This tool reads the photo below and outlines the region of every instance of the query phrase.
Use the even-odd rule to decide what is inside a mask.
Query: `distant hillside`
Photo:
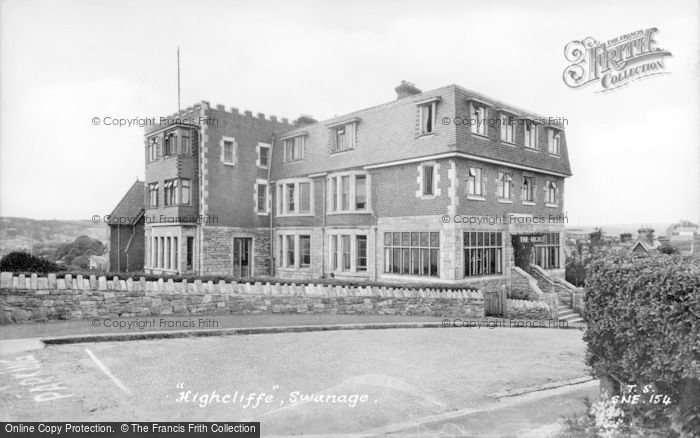
[[[27,218],[9,217],[0,217],[0,257],[15,250],[25,250],[31,252],[34,247],[55,246],[61,243],[73,242],[78,236],[85,235],[107,244],[107,225],[102,222],[96,224],[88,220],[39,220]]]

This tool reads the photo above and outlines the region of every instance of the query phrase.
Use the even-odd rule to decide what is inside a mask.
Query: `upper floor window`
[[[260,181],[256,183],[256,209],[257,213],[264,214],[268,214],[268,183]]]
[[[467,187],[467,191],[468,195],[477,196],[483,196],[482,172],[482,168],[476,167],[470,167],[468,172]]]
[[[282,182],[278,185],[277,194],[277,215],[308,215],[312,213],[313,203],[313,185],[311,181],[306,180]]]
[[[509,172],[498,172],[497,189],[497,195],[499,199],[511,199],[511,195],[512,177]]]
[[[437,104],[437,100],[432,100],[432,101],[420,104],[419,107],[419,117],[420,135],[430,134],[434,132],[435,127]]]
[[[538,149],[537,132],[537,126],[535,122],[531,120],[525,120],[524,127],[524,146],[528,148],[534,149]]]
[[[485,104],[474,101],[470,103],[472,111],[470,124],[471,126],[471,132],[480,135],[487,136],[487,122],[488,110]]]
[[[297,161],[303,159],[304,155],[304,148],[305,136],[298,136],[296,137],[290,138],[283,140],[284,162],[288,162]]]
[[[435,180],[434,176],[435,172],[435,167],[432,165],[425,165],[421,168],[423,169],[422,177],[422,191],[423,195],[430,196],[435,194],[435,186],[434,182]]]
[[[238,144],[234,138],[225,137],[221,140],[221,144],[222,152],[221,159],[224,164],[231,165],[235,165],[237,160],[237,150]]]
[[[177,205],[190,205],[191,188],[189,179],[172,179],[164,182],[164,205],[168,206]]]
[[[521,195],[522,201],[530,202],[534,202],[534,177],[530,176],[523,176],[522,191]]]
[[[177,154],[177,137],[174,132],[172,132],[165,135],[164,140],[164,156],[172,156]]]
[[[148,162],[152,162],[158,160],[159,150],[159,137],[153,137],[148,140],[147,152],[148,158]]]
[[[557,201],[557,186],[556,182],[547,180],[545,186],[545,200],[546,204],[556,205]]]
[[[157,207],[158,205],[158,183],[152,183],[148,185],[148,189],[149,205],[151,207]]]
[[[355,175],[355,210],[363,210],[367,208],[367,185],[366,183],[367,179],[366,175]]]
[[[267,168],[269,164],[269,158],[270,146],[263,144],[258,144],[257,149],[258,154],[257,158],[257,162],[258,166],[263,168]]]
[[[514,143],[514,119],[511,115],[507,114],[501,114],[500,119],[500,137],[501,141],[510,143]]]
[[[192,152],[191,139],[189,133],[185,132],[183,132],[180,137],[180,153],[186,155],[190,155]]]
[[[331,127],[333,138],[331,152],[339,152],[354,149],[356,140],[356,122],[353,122]]]
[[[369,210],[369,179],[368,175],[363,173],[352,172],[347,174],[333,175],[329,177],[329,212],[364,212]]]
[[[296,195],[295,197],[296,189],[296,185],[293,183],[289,184],[285,184],[285,198],[286,208],[285,212],[289,214],[294,214],[296,211]]]
[[[560,151],[561,133],[557,130],[552,129],[548,129],[548,153],[556,155],[560,155]]]

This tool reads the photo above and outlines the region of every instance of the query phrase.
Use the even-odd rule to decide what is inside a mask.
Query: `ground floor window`
[[[329,235],[329,259],[331,271],[340,272],[363,272],[367,270],[367,235],[344,234],[333,234]]]
[[[503,261],[502,232],[486,232],[476,231],[476,232],[464,232],[464,273],[465,277],[490,275],[498,275],[503,273]]]
[[[384,272],[395,274],[439,277],[440,255],[440,245],[439,232],[385,232],[384,237]]]
[[[277,246],[277,266],[283,268],[309,268],[311,264],[311,236],[307,234],[283,234],[278,235]]]
[[[545,233],[542,237],[542,243],[536,244],[534,249],[535,257],[535,264],[545,269],[556,269],[560,268],[560,237],[559,233]]]
[[[179,271],[180,262],[178,236],[150,236],[146,243],[146,251],[145,260],[149,265],[150,268],[168,270]]]

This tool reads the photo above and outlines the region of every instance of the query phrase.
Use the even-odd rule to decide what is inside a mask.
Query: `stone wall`
[[[44,277],[0,273],[0,306],[5,320],[76,319],[95,317],[126,317],[159,315],[289,313],[352,314],[392,314],[484,318],[484,299],[481,291],[332,286],[299,284],[285,285],[265,283],[204,282],[200,280],[175,282],[171,279],[154,281],[99,277],[67,276],[58,278],[54,273]]]

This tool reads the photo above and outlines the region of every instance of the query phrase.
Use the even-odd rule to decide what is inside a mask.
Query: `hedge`
[[[641,415],[655,424],[687,432],[700,429],[700,260],[661,254],[652,256],[627,254],[611,255],[591,262],[586,280],[586,296],[585,301],[588,327],[584,339],[587,343],[587,362],[598,376],[610,376],[624,384],[655,385],[657,393],[669,395],[673,401],[671,405],[650,407],[631,413],[640,421]]]

